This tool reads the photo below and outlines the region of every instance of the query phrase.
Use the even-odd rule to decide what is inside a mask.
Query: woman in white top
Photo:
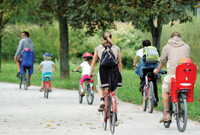
[[[85,95],[85,90],[84,92],[83,84],[86,78],[89,78],[89,76],[91,65],[91,61],[93,56],[91,55],[93,54],[87,53],[86,53],[82,56],[83,58],[84,63],[83,61],[80,66],[79,65],[76,69],[72,70],[75,72],[81,68],[82,66],[82,77],[79,84],[81,91],[80,95],[83,96]]]

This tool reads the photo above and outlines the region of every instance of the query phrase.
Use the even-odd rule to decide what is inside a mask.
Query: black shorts
[[[22,54],[21,54],[17,56],[17,61],[20,62],[21,57],[22,59]]]

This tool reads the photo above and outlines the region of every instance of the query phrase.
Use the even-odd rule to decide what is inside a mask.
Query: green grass
[[[142,105],[142,98],[141,94],[138,89],[140,80],[138,76],[134,73],[134,69],[130,70],[123,69],[122,71],[123,83],[123,87],[120,87],[118,91],[118,97],[124,101],[130,102],[135,104]],[[70,78],[68,79],[60,79],[60,73],[59,62],[55,62],[55,63],[58,68],[58,69],[53,75],[52,87],[54,87],[66,89],[70,89],[74,90],[79,88],[78,87],[79,79],[81,78],[81,74],[72,72],[71,71],[77,67],[81,62],[81,60],[73,60],[73,63],[70,63]],[[200,121],[200,110],[199,112],[200,104],[200,90],[199,92],[200,86],[200,79],[198,75],[194,90],[194,102],[192,103],[188,103],[188,108],[189,118],[193,119],[194,120]],[[0,81],[3,82],[19,83],[19,79],[16,76],[17,71],[17,67],[15,63],[13,62],[3,62],[2,65],[2,72],[0,72]],[[34,64],[34,73],[31,80],[31,85],[35,85],[40,86],[41,84],[41,77],[42,73],[36,70],[38,69],[39,64]],[[161,88],[161,83],[158,83],[158,92],[160,101],[157,108],[155,109],[162,111],[162,107]],[[97,79],[95,76],[94,81],[94,86],[96,86]],[[96,74],[98,71],[98,66],[96,66],[95,71]]]

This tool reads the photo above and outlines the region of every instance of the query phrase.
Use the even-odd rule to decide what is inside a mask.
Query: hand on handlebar
[[[133,64],[133,67],[136,68],[137,68],[137,64]]]
[[[155,74],[159,73],[156,71],[159,70],[155,68],[153,72]]]
[[[93,78],[94,74],[91,74],[89,75],[90,79]]]

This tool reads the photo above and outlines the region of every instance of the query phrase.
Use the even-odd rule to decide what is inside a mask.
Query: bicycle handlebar
[[[81,71],[77,70],[76,72],[83,73]],[[95,73],[92,74],[95,76],[97,76],[97,74]],[[73,69],[72,72],[75,72]]]
[[[76,72],[83,73],[81,71],[77,70]],[[73,69],[72,72],[75,72]]]
[[[162,70],[162,73],[161,71],[157,74],[167,74],[167,71]]]

